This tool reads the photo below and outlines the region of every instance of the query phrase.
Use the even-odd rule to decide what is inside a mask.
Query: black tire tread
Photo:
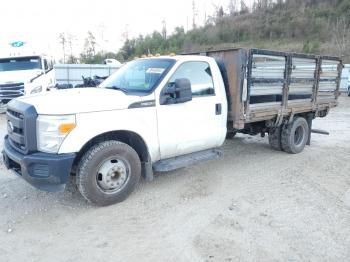
[[[126,199],[130,194],[133,190],[137,184],[140,178],[141,174],[141,164],[138,160],[138,166],[136,166],[136,179],[134,179],[132,184],[128,185],[127,189],[121,191],[117,198],[113,199],[115,200],[103,201],[99,200],[90,195],[85,185],[87,178],[88,166],[89,162],[93,160],[94,156],[99,152],[109,147],[115,147],[115,146],[123,148],[130,151],[134,156],[138,158],[138,156],[136,152],[133,148],[126,144],[115,140],[108,140],[110,141],[105,141],[97,144],[91,147],[84,155],[80,161],[78,165],[76,176],[76,183],[79,191],[84,198],[89,202],[100,206],[104,206],[120,202]]]
[[[293,126],[297,124],[297,122],[306,122],[304,123],[308,126],[306,119],[302,117],[297,117],[295,118],[294,118],[293,122],[287,125],[285,125],[282,129],[281,138],[281,142],[282,150],[286,152],[291,154],[295,154],[300,153],[303,149],[303,147],[301,151],[298,151],[294,150],[293,145],[290,141],[292,141],[290,139],[291,133],[293,129]],[[308,132],[304,132],[306,133],[305,136],[308,136]],[[305,143],[306,145],[306,141],[307,141],[306,139]]]

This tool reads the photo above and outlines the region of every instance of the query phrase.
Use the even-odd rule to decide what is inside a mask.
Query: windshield
[[[12,58],[0,59],[0,71],[13,71],[24,70],[41,69],[41,61],[40,57],[16,57]]]
[[[172,59],[165,59],[155,58],[153,59],[148,59],[136,60],[128,63],[121,68],[115,73],[105,80],[99,87],[106,88],[117,89],[121,90],[125,92],[136,92],[147,93],[155,88],[156,86],[161,80],[169,70],[176,61]]]

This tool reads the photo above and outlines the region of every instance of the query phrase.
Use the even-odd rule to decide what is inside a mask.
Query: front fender
[[[130,131],[139,135],[145,142],[148,148],[152,161],[156,161],[160,159],[158,139],[157,124],[155,109],[155,107],[148,107],[150,108],[131,109],[97,112],[78,114],[76,116],[77,125],[64,140],[59,150],[59,154],[72,153],[76,153],[80,151],[87,142],[102,134],[115,131]]]

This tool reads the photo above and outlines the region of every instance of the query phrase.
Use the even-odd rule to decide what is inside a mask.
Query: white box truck
[[[100,88],[71,89],[32,95],[13,100],[9,103],[7,113],[9,134],[5,137],[3,155],[6,166],[34,186],[42,190],[55,191],[63,189],[70,176],[74,176],[80,192],[89,201],[98,205],[107,205],[122,201],[133,191],[141,176],[152,181],[153,172],[166,172],[205,160],[217,158],[221,153],[220,148],[226,137],[239,132],[250,135],[267,134],[271,148],[289,153],[300,153],[310,142],[313,118],[326,116],[331,108],[337,105],[342,61],[336,57],[318,56],[253,49],[232,49],[169,57],[148,58],[135,60],[125,65],[101,84]]]

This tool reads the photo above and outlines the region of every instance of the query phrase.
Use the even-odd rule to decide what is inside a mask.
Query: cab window
[[[192,61],[194,62],[186,62],[179,66],[179,67],[168,82],[175,82],[176,79],[186,78],[191,82],[192,96],[197,97],[211,95],[215,95],[212,74],[209,64],[205,62],[198,62]]]

